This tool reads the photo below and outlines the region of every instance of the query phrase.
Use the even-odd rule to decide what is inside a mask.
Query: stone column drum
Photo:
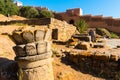
[[[51,47],[51,43],[48,39],[50,35],[50,31],[48,30],[47,32],[39,30],[35,30],[37,31],[31,32],[29,34],[29,31],[25,32],[27,31],[22,32],[22,34],[18,34],[24,38],[21,40],[25,41],[25,42],[21,42],[21,43],[25,43],[26,42],[27,43],[25,44],[20,44],[16,46],[13,48],[16,53],[16,58],[14,59],[18,62],[19,66],[22,70],[21,74],[23,74],[19,76],[22,76],[22,80],[54,80],[52,65],[52,61],[53,59],[51,58],[52,54]],[[16,43],[18,42],[15,39]]]

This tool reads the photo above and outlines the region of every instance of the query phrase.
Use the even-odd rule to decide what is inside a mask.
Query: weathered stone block
[[[91,54],[93,53],[84,51],[78,54],[80,55],[78,56],[83,57],[91,57],[93,55]]]
[[[28,43],[34,42],[35,41],[34,38],[34,33],[31,31],[24,31],[22,37],[23,35],[24,40]]]
[[[105,46],[105,44],[101,43],[94,43],[94,46],[92,47],[97,48],[104,48]]]
[[[105,61],[109,61],[109,56],[105,54],[101,53],[103,54],[100,53],[98,53],[94,55],[93,58],[99,60]]]
[[[45,31],[41,30],[36,30],[35,33],[35,40],[38,41],[43,41],[43,40],[45,36]]]
[[[51,51],[51,47],[52,43],[51,41],[47,41],[47,51]]]
[[[21,31],[17,31],[12,33],[14,34],[12,36],[16,43],[17,44],[19,45],[22,44],[26,43],[21,34],[23,33]]]
[[[52,30],[48,29],[45,34],[44,40],[47,41],[49,41],[51,37],[51,31]]]
[[[43,54],[32,56],[20,57],[16,57],[15,60],[18,61],[16,60],[21,60],[34,61],[45,59],[50,58],[52,55],[52,51],[48,51],[50,52],[47,52]]]
[[[53,71],[52,66],[52,62],[51,58],[47,58],[49,59],[39,60],[41,61],[36,61],[28,63],[24,62],[26,63],[19,64],[21,67],[23,72],[23,76],[22,80],[54,80]],[[28,64],[27,66],[23,66],[27,64]]]
[[[82,43],[78,43],[78,45],[74,48],[85,50],[89,50],[90,46],[90,44],[86,42],[80,42]]]
[[[24,56],[28,56],[27,55],[25,51],[25,45],[18,45],[14,47],[13,48],[16,54],[16,56],[20,57]]]
[[[36,44],[34,43],[29,43],[25,46],[25,50],[28,56],[37,55],[36,46]]]
[[[47,52],[47,42],[43,41],[44,42],[38,42],[37,45],[37,52],[38,54],[42,54],[46,52]]]
[[[73,38],[76,38],[80,40],[80,41],[84,41],[89,42],[91,41],[91,37],[89,36],[83,36],[79,34],[75,35],[73,35]]]

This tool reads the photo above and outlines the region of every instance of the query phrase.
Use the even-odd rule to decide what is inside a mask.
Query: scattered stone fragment
[[[25,45],[18,45],[14,47],[13,48],[16,54],[16,56],[22,56],[20,57],[26,56],[27,56],[27,55],[25,51]]]

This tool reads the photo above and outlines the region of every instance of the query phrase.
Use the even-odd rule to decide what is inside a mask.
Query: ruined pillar
[[[18,63],[20,68],[21,68],[22,72],[21,70],[20,76],[22,77],[22,80],[54,80],[53,73],[52,64],[52,60],[51,55],[52,57],[51,45],[51,41],[50,43],[49,38],[51,34],[49,30],[47,32],[39,30],[32,32],[29,33],[29,31],[25,31],[21,34],[19,35],[22,36],[24,42],[20,42],[23,43],[28,42],[25,44],[23,44],[15,46],[14,49],[16,53],[16,57],[15,59]]]

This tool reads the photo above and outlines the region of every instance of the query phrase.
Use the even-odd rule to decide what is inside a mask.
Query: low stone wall
[[[69,53],[68,56],[69,60],[77,65],[78,65],[78,66],[81,71],[85,71],[85,72],[94,74],[96,76],[103,77],[107,79],[107,78],[112,79],[114,79],[119,72],[120,70],[120,66],[119,57],[118,55],[114,53],[110,54],[110,51],[109,53],[100,51],[89,52],[87,51],[82,51],[76,52],[78,51],[73,51]]]
[[[36,19],[24,20],[16,20],[3,22],[0,22],[0,25],[8,25],[17,23],[21,23],[31,25],[45,25],[50,24],[50,18],[44,18],[40,19]]]
[[[76,29],[76,27],[67,23],[64,21],[59,20],[52,18],[44,18],[40,19],[37,19],[23,20],[10,21],[6,22],[0,22],[0,25],[8,25],[17,23],[21,23],[31,25],[40,25],[40,27],[46,26],[52,30],[55,29],[59,30],[58,31],[58,32],[54,34],[51,35],[56,36],[57,36],[57,39],[56,40],[62,41],[66,41],[71,38],[71,36],[75,33]]]

